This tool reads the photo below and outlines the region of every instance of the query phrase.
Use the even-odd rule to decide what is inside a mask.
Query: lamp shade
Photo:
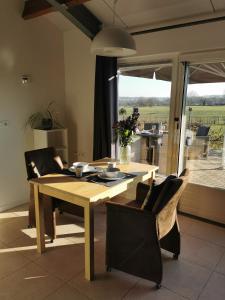
[[[106,27],[101,30],[95,37],[92,42],[91,48],[91,52],[94,54],[101,56],[118,57],[128,56],[132,55],[136,53],[136,47],[135,42],[132,36],[125,30],[119,27],[115,26],[109,26],[111,27]]]

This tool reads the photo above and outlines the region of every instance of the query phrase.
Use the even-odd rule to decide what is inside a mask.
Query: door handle
[[[179,127],[179,117],[175,117],[174,120],[176,123],[176,128],[178,131]]]

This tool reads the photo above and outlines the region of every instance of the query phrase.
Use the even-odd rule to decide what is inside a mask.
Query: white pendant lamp
[[[113,17],[113,25],[103,28],[95,37],[92,42],[91,49],[91,53],[101,56],[118,57],[130,56],[136,53],[136,47],[135,42],[132,36],[124,29],[120,27],[115,25],[115,6],[118,0],[114,0]]]

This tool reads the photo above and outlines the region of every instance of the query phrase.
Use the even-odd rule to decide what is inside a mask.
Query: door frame
[[[174,52],[174,54],[139,57],[126,58],[118,59],[118,69],[130,69],[141,66],[145,67],[153,65],[163,65],[170,64],[172,69],[171,89],[170,96],[169,124],[168,131],[170,133],[168,136],[168,145],[167,158],[166,175],[171,173],[176,172],[177,168],[178,161],[177,157],[178,153],[178,147],[177,142],[178,144],[179,130],[179,119],[177,122],[176,120],[179,116],[179,111],[177,111],[178,102],[177,85],[183,83],[179,81],[179,71],[180,66],[179,65],[178,54]]]
[[[185,105],[185,101],[184,97],[187,80],[186,75],[186,64],[189,63],[193,64],[210,63],[225,61],[225,49],[216,49],[212,50],[203,50],[192,52],[159,54],[144,56],[139,56],[120,58],[118,60],[118,68],[141,65],[161,64],[170,63],[172,66],[171,95],[169,122],[169,132],[170,132],[168,140],[167,163],[166,174],[179,173],[181,170],[180,160],[181,160],[182,143],[184,143],[184,134],[182,130],[183,123],[185,122],[185,116],[184,111]]]
[[[181,54],[178,59],[179,69],[180,67],[180,73],[177,78],[183,78],[183,84],[177,86],[180,99],[177,101],[180,118],[179,146],[177,148],[177,158],[178,156],[177,165],[175,161],[173,167],[177,169],[178,175],[183,169],[183,154],[185,139],[185,133],[186,115],[185,111],[186,105],[186,91],[188,83],[188,74],[187,70],[189,65],[208,63],[214,63],[221,62],[225,61],[225,49],[220,50],[200,51],[191,53]]]

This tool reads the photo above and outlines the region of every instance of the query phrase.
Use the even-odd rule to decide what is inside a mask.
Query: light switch
[[[0,123],[0,128],[3,128],[8,126],[9,124],[8,120],[1,120]]]

